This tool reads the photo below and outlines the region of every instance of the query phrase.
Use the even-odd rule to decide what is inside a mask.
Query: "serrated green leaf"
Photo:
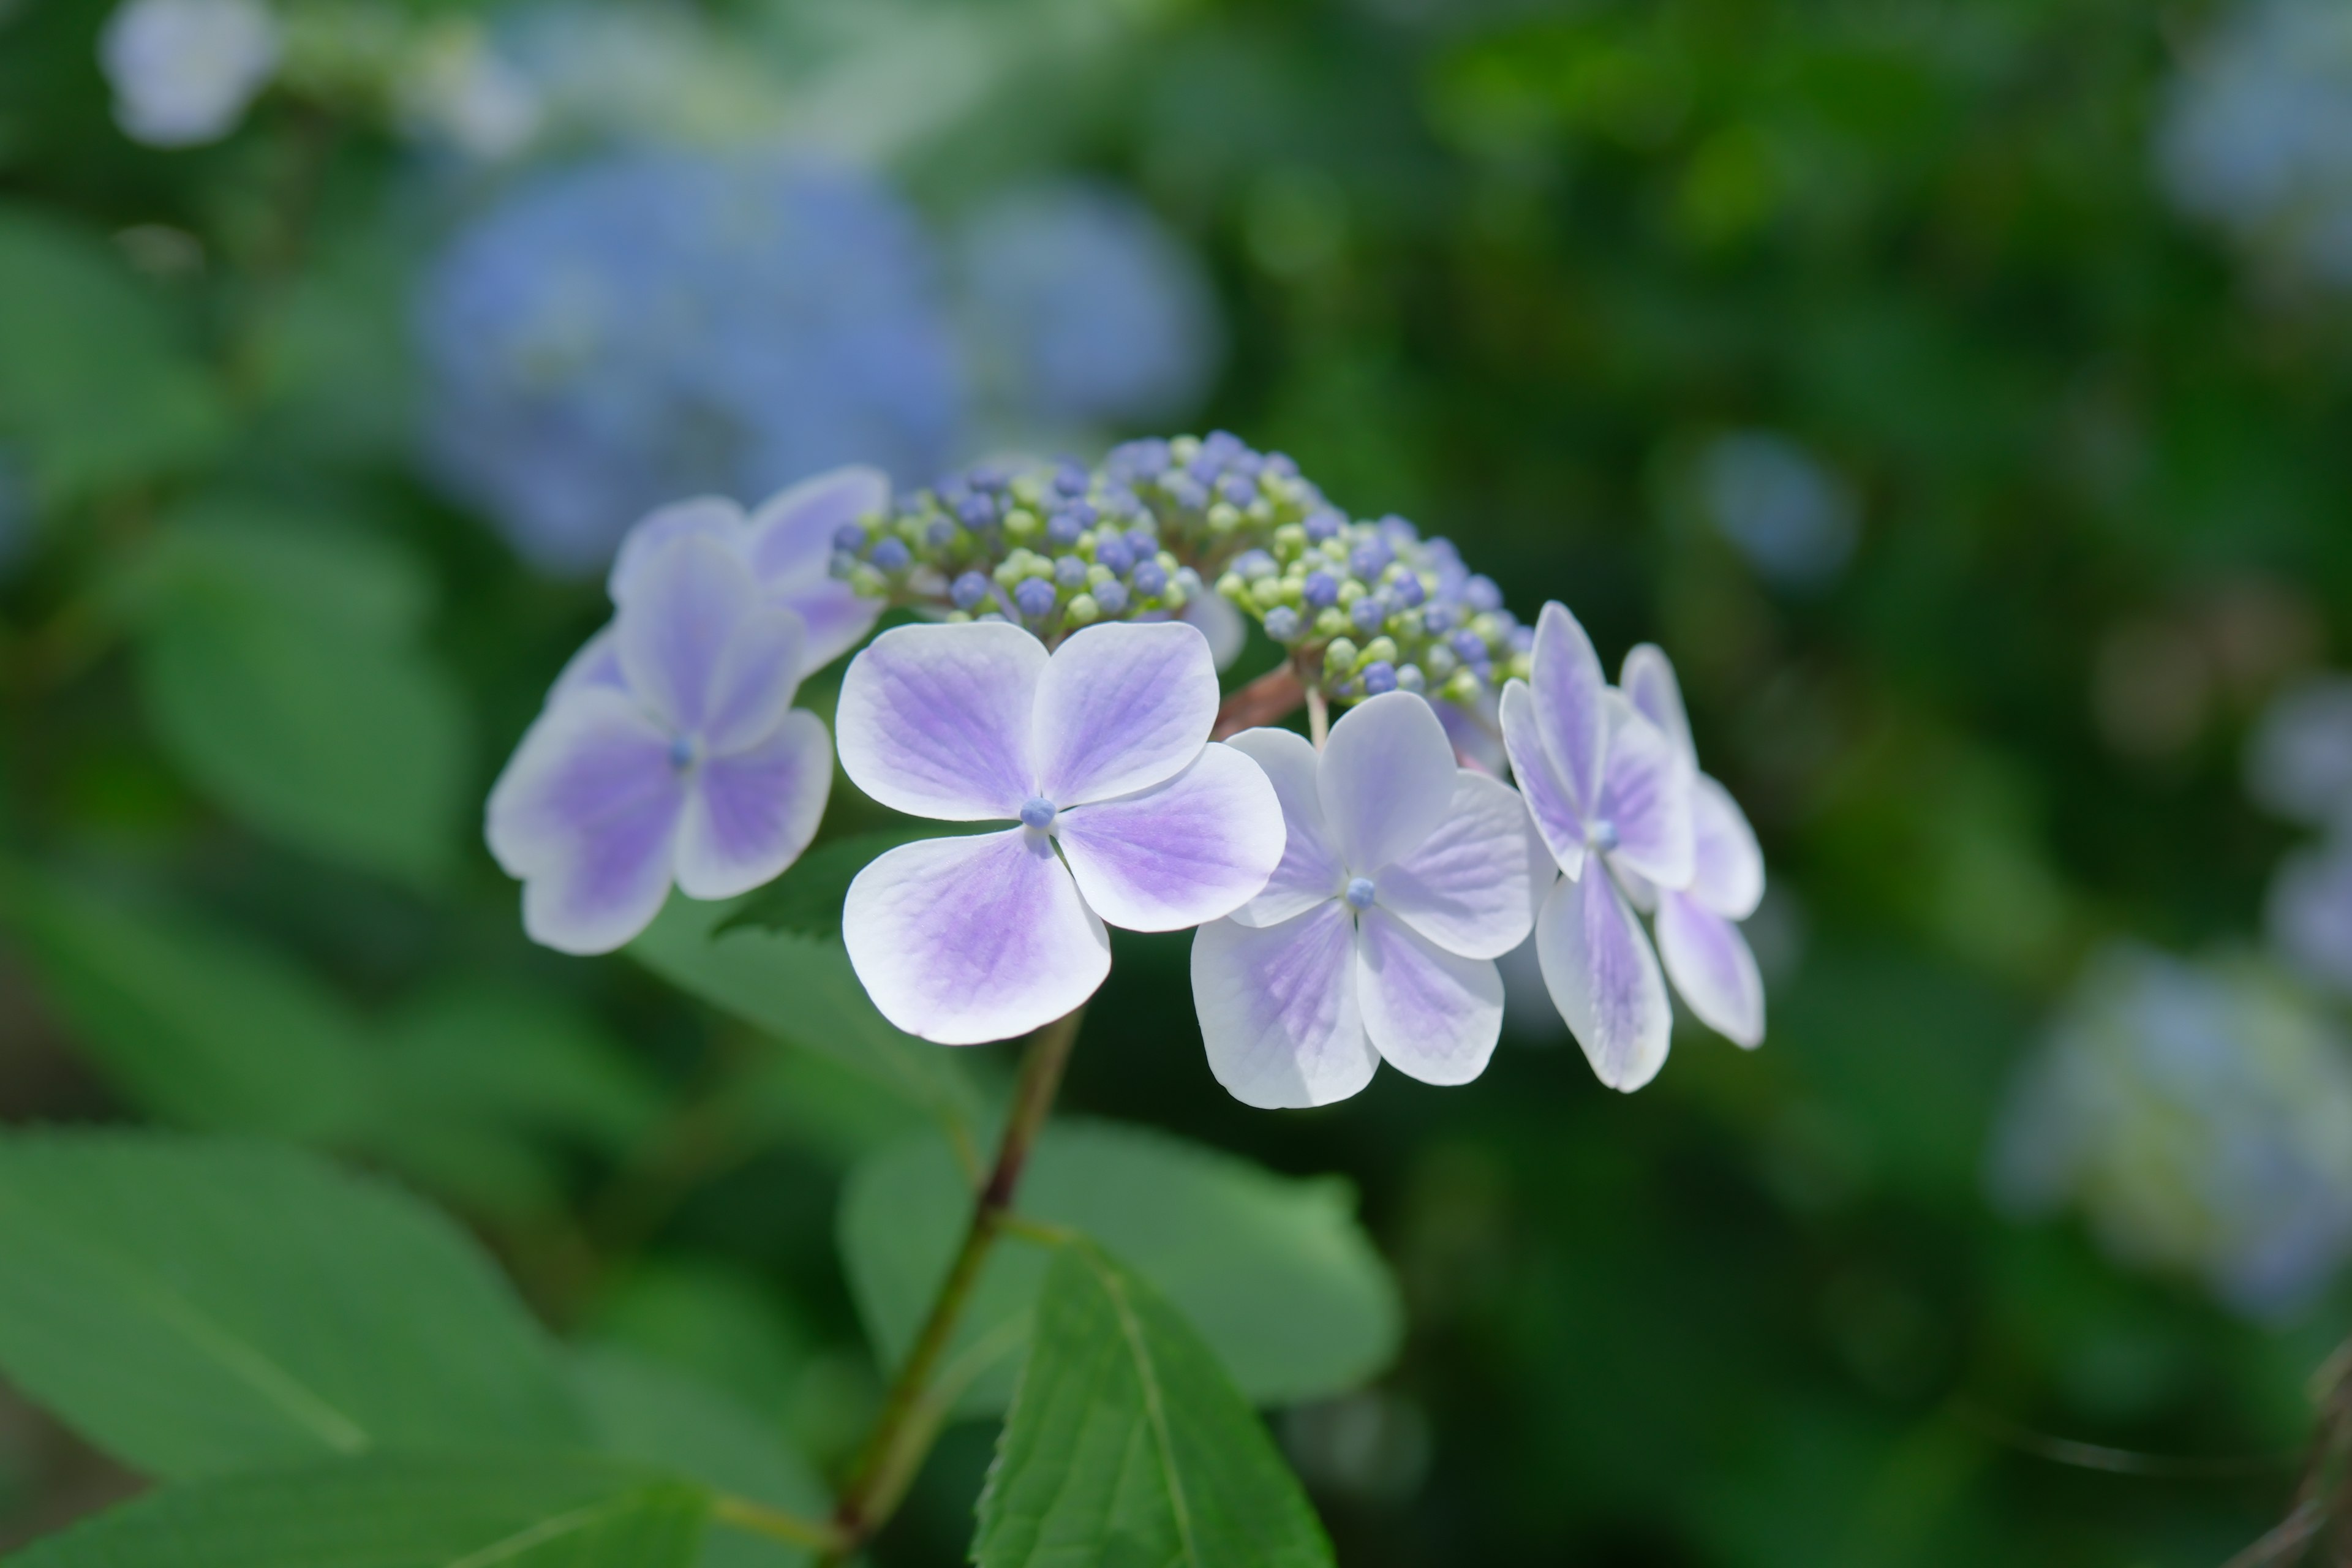
[[[1264,1427],[1202,1338],[1142,1279],[1089,1246],[1059,1247],[1038,1298],[1035,1342],[1016,1392],[982,1501],[971,1560],[982,1568],[1057,1568],[1066,1564],[1162,1565],[1166,1568],[1326,1568],[1335,1561],[1321,1525]]]
[[[478,1247],[440,1215],[395,1189],[288,1148],[154,1133],[13,1133],[0,1145],[0,1367],[23,1391],[129,1465],[162,1479],[193,1478],[309,1458],[406,1447],[575,1445],[583,1430],[551,1347]]]
[[[699,1487],[632,1466],[588,1458],[482,1455],[459,1458],[370,1457],[174,1486],[94,1518],[7,1559],[10,1568],[681,1568],[693,1563],[709,1512],[709,1495]]]
[[[1016,1200],[1021,1215],[1082,1233],[1113,1250],[1177,1304],[1252,1401],[1282,1405],[1360,1385],[1385,1366],[1398,1342],[1402,1314],[1390,1274],[1354,1218],[1352,1195],[1341,1183],[1283,1178],[1234,1157],[1142,1128],[1071,1119],[1050,1123],[1032,1157]],[[864,1323],[886,1365],[905,1354],[958,1247],[971,1212],[972,1190],[943,1143],[927,1134],[888,1147],[856,1168],[844,1192],[839,1229],[845,1265]],[[958,1406],[969,1414],[1003,1409],[1018,1369],[1023,1321],[1034,1307],[1047,1259],[1035,1247],[1007,1240],[994,1249],[964,1316],[949,1363],[985,1363]]]

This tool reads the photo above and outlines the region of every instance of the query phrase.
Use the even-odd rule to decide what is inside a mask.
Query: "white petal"
[[[1735,921],[1745,920],[1759,904],[1765,886],[1765,865],[1755,835],[1739,806],[1718,782],[1703,773],[1696,776],[1694,788],[1695,870],[1689,891],[1706,909]]]
[[[1641,716],[1620,692],[1606,693],[1612,730],[1597,815],[1615,830],[1617,843],[1611,858],[1661,888],[1686,887],[1693,876],[1695,854],[1692,796],[1695,770],[1658,728]]]
[[[794,591],[828,581],[834,537],[842,525],[888,509],[891,487],[887,474],[872,467],[852,466],[834,469],[800,482],[762,502],[749,521],[748,555],[763,589]]]
[[[853,966],[877,1008],[898,1028],[945,1045],[973,1044],[1024,1035],[1076,1008],[1097,990],[1109,969],[1108,938],[1101,921],[1087,909],[1046,836],[1023,826],[1007,832],[918,842],[888,851],[868,865],[852,882],[845,903],[843,934]]]
[[[1059,816],[1055,833],[1067,865],[1089,907],[1110,925],[1136,931],[1173,931],[1223,917],[1259,892],[1284,853],[1285,833],[1280,805],[1263,771],[1249,756],[1226,745],[1213,743],[1178,777],[1137,795],[1074,808]]]
[[[1457,774],[1457,786],[1448,816],[1414,853],[1381,870],[1375,880],[1378,903],[1439,946],[1469,958],[1496,959],[1519,944],[1530,931],[1544,896],[1556,878],[1555,863],[1518,794],[1496,781],[1464,768]]]
[[[1469,1082],[1483,1073],[1499,1038],[1504,1002],[1503,982],[1494,962],[1447,952],[1375,905],[1360,917],[1356,948],[1359,994],[1367,1032],[1384,1060],[1422,1082],[1450,1086]]]
[[[784,712],[770,735],[750,747],[705,759],[689,786],[677,848],[676,875],[680,890],[697,899],[728,899],[769,882],[790,866],[808,845],[824,811],[833,774],[830,739],[820,719],[802,710]]]
[[[1500,699],[1500,722],[1514,776],[1532,820],[1561,870],[1571,879],[1581,877],[1587,858],[1585,822],[1543,743],[1535,717],[1535,698],[1524,680],[1507,681]]]
[[[1206,742],[1220,702],[1219,689],[1208,645],[1197,630],[1181,622],[1106,624],[1081,629],[1056,648],[1037,688],[1033,731],[1037,794],[1063,807],[1129,795],[1169,780],[1191,763]]]
[[[1597,802],[1609,732],[1602,698],[1606,686],[1597,654],[1579,620],[1555,600],[1546,604],[1540,613],[1531,655],[1533,712],[1538,731],[1578,816],[1591,817]]]
[[[866,637],[886,607],[882,599],[861,596],[846,584],[827,579],[795,589],[771,591],[771,601],[800,614],[808,629],[803,672],[803,676],[827,665]]]
[[[627,681],[620,665],[617,640],[613,625],[609,623],[576,651],[560,672],[548,695],[547,705],[551,707],[572,691],[589,687],[604,687],[621,691],[627,690]]]
[[[1629,1093],[1652,1079],[1664,1061],[1670,1039],[1671,1010],[1658,963],[1648,940],[1607,874],[1595,874],[1580,882],[1559,882],[1547,900],[1537,925],[1538,952],[1547,986],[1602,1083]]]
[[[1355,975],[1354,924],[1345,906],[1333,900],[1278,924],[1259,929],[1221,920],[1200,928],[1192,946],[1190,973],[1209,1064],[1217,1080],[1243,1103],[1266,1109],[1315,1107],[1351,1097],[1370,1082],[1380,1060],[1363,1029]]]
[[[632,816],[649,802],[680,794],[669,757],[670,737],[623,692],[611,688],[587,688],[549,706],[530,726],[488,795],[485,835],[494,858],[511,877],[525,877],[560,859],[606,818]]]
[[[835,730],[842,767],[861,791],[891,809],[939,820],[1013,819],[1033,792],[1032,710],[1048,656],[1041,641],[1009,623],[976,623],[896,627],[877,638],[853,660],[844,678]]]
[[[1668,657],[1654,644],[1643,643],[1629,651],[1621,668],[1620,688],[1637,710],[1657,727],[1676,748],[1696,765],[1696,750],[1677,679]]]
[[[1213,592],[1193,593],[1177,616],[1201,632],[1210,647],[1215,668],[1221,671],[1230,667],[1246,646],[1247,622],[1238,608]]]
[[[740,626],[757,606],[758,591],[742,559],[704,532],[678,536],[651,550],[633,570],[614,623],[620,661],[633,694],[677,732],[698,734],[709,712],[719,659]]]
[[[1243,731],[1225,742],[1255,761],[1265,774],[1280,804],[1286,837],[1282,858],[1262,891],[1230,916],[1244,925],[1263,927],[1279,923],[1340,894],[1349,878],[1323,815],[1318,785],[1318,755],[1305,737],[1286,730],[1260,728]]]
[[[1659,953],[1676,991],[1702,1022],[1745,1048],[1760,1044],[1765,1027],[1765,995],[1761,977],[1753,955],[1737,925],[1705,908],[1686,894],[1668,892],[1662,894],[1656,922]]]
[[[740,750],[772,734],[790,710],[803,666],[805,629],[798,615],[785,608],[768,606],[751,610],[739,624],[720,653],[713,673],[709,708],[701,734],[706,749],[715,755]]]
[[[743,511],[733,500],[719,497],[700,497],[658,508],[632,527],[622,541],[608,576],[608,591],[616,605],[627,598],[643,566],[661,547],[677,539],[691,535],[706,536],[732,552],[741,553],[746,540]]]
[[[1318,785],[1323,814],[1348,868],[1360,875],[1371,874],[1416,850],[1444,822],[1454,799],[1459,770],[1444,727],[1426,700],[1412,693],[1398,691],[1376,696],[1353,707],[1333,725],[1319,760]]]

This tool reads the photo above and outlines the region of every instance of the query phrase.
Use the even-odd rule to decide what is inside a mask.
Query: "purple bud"
[[[1084,500],[1075,500],[1066,503],[1062,510],[1065,514],[1076,519],[1082,529],[1093,526],[1100,514],[1093,504]]]
[[[1228,473],[1217,485],[1217,493],[1221,499],[1238,508],[1246,508],[1258,498],[1255,481],[1238,474]]]
[[[1159,545],[1157,537],[1149,528],[1136,527],[1129,531],[1126,536],[1127,543],[1138,561],[1148,559],[1157,554]]]
[[[1163,481],[1163,488],[1180,509],[1190,510],[1204,510],[1210,498],[1203,484],[1189,475],[1178,474]]]
[[[1135,593],[1148,598],[1156,598],[1166,590],[1168,580],[1168,572],[1155,560],[1145,560],[1136,564],[1132,573],[1131,581]]]
[[[1297,464],[1288,455],[1276,451],[1266,454],[1264,459],[1262,472],[1284,479],[1296,478],[1298,472]]]
[[[995,521],[995,507],[990,497],[978,493],[967,493],[957,504],[956,510],[961,520],[966,526],[977,529],[988,526]]]
[[[1339,582],[1329,571],[1318,570],[1308,574],[1303,583],[1302,595],[1305,603],[1311,608],[1318,610],[1328,607],[1337,603],[1339,593]]]
[[[1392,552],[1384,541],[1374,538],[1360,541],[1350,550],[1349,562],[1350,569],[1355,575],[1368,580],[1377,578],[1392,561]]]
[[[1279,570],[1272,555],[1261,549],[1254,549],[1244,552],[1234,560],[1230,568],[1246,581],[1255,581],[1276,574]]]
[[[1109,535],[1099,539],[1096,550],[1096,563],[1117,574],[1125,574],[1134,564],[1134,553],[1125,540],[1117,535]]]
[[[977,571],[967,571],[956,578],[950,589],[952,602],[958,609],[970,613],[992,595],[992,583],[988,576]]]
[[[1450,606],[1443,603],[1429,605],[1423,612],[1423,631],[1433,637],[1444,633],[1454,624],[1454,614]]]
[[[1365,667],[1360,673],[1360,682],[1367,696],[1381,695],[1396,689],[1396,676],[1394,667],[1387,661],[1379,661]]]
[[[1487,658],[1487,649],[1484,640],[1475,633],[1465,628],[1454,633],[1449,641],[1450,646],[1457,656],[1466,663]]]
[[[1535,629],[1523,625],[1513,628],[1508,635],[1509,646],[1513,652],[1521,654],[1531,653],[1535,639]]]
[[[968,471],[969,481],[975,489],[990,491],[1001,491],[1010,484],[1012,475],[1001,465],[985,463],[973,465]]]
[[[1389,590],[1402,606],[1408,608],[1419,607],[1426,598],[1425,591],[1417,574],[1408,572],[1401,574]]]
[[[1083,588],[1087,581],[1087,563],[1075,554],[1066,554],[1057,558],[1054,563],[1054,580],[1060,587],[1075,590]]]
[[[1489,578],[1484,575],[1473,575],[1465,584],[1464,595],[1465,601],[1475,611],[1486,612],[1501,608],[1503,597],[1497,585]]]
[[[1087,489],[1090,481],[1087,468],[1074,461],[1065,460],[1056,468],[1053,480],[1054,489],[1066,496],[1082,496]]]
[[[911,552],[904,541],[895,536],[886,536],[875,544],[869,555],[871,564],[887,574],[904,571],[911,563]]]
[[[1379,524],[1382,536],[1393,545],[1412,543],[1418,540],[1418,531],[1412,523],[1401,516],[1391,514],[1381,520]]]
[[[1289,643],[1297,639],[1300,631],[1300,618],[1297,611],[1286,605],[1277,605],[1267,612],[1264,620],[1264,626],[1268,636],[1277,642]]]
[[[1066,511],[1055,514],[1046,523],[1045,537],[1050,543],[1065,549],[1076,544],[1084,531],[1084,525],[1071,513]]]
[[[1376,634],[1384,624],[1390,612],[1387,605],[1381,595],[1375,594],[1359,598],[1350,608],[1349,615],[1352,625],[1360,632],[1369,635]]]
[[[1221,463],[1248,453],[1249,449],[1240,438],[1228,431],[1217,429],[1209,433],[1201,443],[1202,455],[1211,457]]]
[[[953,542],[957,531],[955,523],[943,516],[933,519],[927,526],[925,535],[927,544],[933,549],[943,549]]]
[[[864,548],[866,542],[866,527],[857,522],[853,521],[843,524],[835,530],[832,543],[836,550],[856,552]]]
[[[1214,484],[1223,471],[1223,464],[1204,450],[1194,458],[1185,470],[1186,475],[1203,487]]]
[[[1130,485],[1159,475],[1169,468],[1171,457],[1168,442],[1158,438],[1147,438],[1121,444],[1108,454],[1105,465],[1113,476]]]
[[[1024,580],[1013,591],[1014,602],[1024,616],[1033,619],[1042,618],[1053,610],[1058,599],[1053,584],[1044,579],[1033,577]]]
[[[1312,541],[1319,543],[1336,536],[1344,525],[1344,517],[1335,510],[1324,510],[1313,512],[1305,519],[1303,526],[1307,537]]]
[[[1129,603],[1129,590],[1124,584],[1115,580],[1102,583],[1089,590],[1105,616],[1117,616],[1125,612]]]

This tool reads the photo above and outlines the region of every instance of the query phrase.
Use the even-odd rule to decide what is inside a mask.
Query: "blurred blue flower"
[[[950,337],[934,290],[932,258],[917,221],[890,194],[862,175],[761,157],[639,152],[593,162],[526,183],[455,238],[424,278],[415,320],[432,394],[425,435],[430,463],[457,494],[487,510],[524,556],[548,569],[583,573],[602,564],[628,524],[657,505],[700,492],[755,499],[803,476],[845,463],[873,463],[904,482],[930,474],[946,458],[959,425],[961,394]]]
[[[2187,963],[2128,945],[2106,952],[2084,973],[2045,1047],[2021,1071],[1997,1131],[1990,1175],[1996,1196],[2027,1213],[2080,1207],[2110,1252],[2128,1263],[2199,1274],[2232,1308],[2257,1317],[2284,1317],[2306,1302],[2352,1254],[2352,1052],[2295,990],[2254,963]]]
[[[1697,464],[1698,500],[1708,521],[1746,557],[1758,574],[1777,585],[1800,589],[1819,588],[1834,580],[1846,566],[1856,543],[1857,527],[1852,500],[1842,483],[1801,447],[1785,437],[1769,432],[1738,432],[1718,437],[1701,453]]]
[[[2244,763],[2248,794],[2259,805],[2287,820],[2318,826],[2352,815],[2352,680],[2338,676],[2315,679],[2290,688],[2268,704],[2253,730]]]
[[[212,142],[230,133],[278,68],[281,53],[279,30],[268,8],[256,0],[130,0],[110,15],[100,39],[100,61],[114,95],[114,117],[128,137],[152,146],[175,148]]]
[[[1019,189],[981,208],[964,226],[956,245],[962,304],[979,363],[991,392],[1013,409],[1053,425],[1139,424],[1178,418],[1198,405],[1223,359],[1223,335],[1213,289],[1194,252],[1141,202],[1115,187],[1092,182]]]

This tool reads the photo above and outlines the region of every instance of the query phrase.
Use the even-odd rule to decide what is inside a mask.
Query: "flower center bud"
[[[695,764],[698,755],[698,746],[692,736],[680,735],[673,738],[668,749],[668,761],[674,771],[684,772]]]
[[[1052,802],[1043,797],[1033,796],[1024,803],[1019,812],[1019,818],[1026,827],[1042,831],[1049,828],[1056,817],[1057,808]]]
[[[1355,877],[1347,884],[1343,895],[1347,902],[1360,910],[1370,908],[1375,900],[1376,889],[1373,880],[1370,878]]]
[[[1606,819],[1600,819],[1591,823],[1587,829],[1587,844],[1590,848],[1603,853],[1613,851],[1620,844],[1619,835],[1612,822]]]

